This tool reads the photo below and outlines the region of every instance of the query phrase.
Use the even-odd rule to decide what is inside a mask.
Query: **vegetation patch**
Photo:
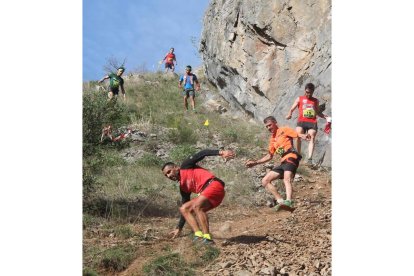
[[[190,264],[186,263],[181,256],[177,253],[169,253],[169,254],[158,257],[146,265],[144,267],[144,271],[145,275],[174,276],[178,275],[189,276],[196,275],[194,271],[190,266]]]
[[[171,159],[175,162],[181,164],[181,162],[197,152],[197,150],[194,146],[188,145],[178,145],[171,150],[170,155]]]
[[[136,255],[135,248],[132,246],[129,245],[125,246],[117,246],[106,250],[103,254],[101,261],[101,265],[104,269],[118,272],[126,269],[129,265],[134,259]]]

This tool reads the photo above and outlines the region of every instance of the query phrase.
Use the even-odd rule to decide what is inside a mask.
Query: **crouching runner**
[[[181,167],[171,162],[166,163],[162,168],[163,174],[171,180],[179,182],[179,186],[182,199],[182,206],[179,208],[181,215],[177,228],[171,232],[173,238],[179,237],[186,220],[194,232],[194,241],[199,240],[206,244],[213,243],[210,233],[207,212],[212,209],[220,205],[225,195],[224,182],[215,176],[209,171],[196,164],[207,156],[214,156],[219,155],[226,159],[235,157],[234,151],[228,150],[202,150],[182,162]],[[195,193],[199,195],[191,200],[190,198],[191,193]]]

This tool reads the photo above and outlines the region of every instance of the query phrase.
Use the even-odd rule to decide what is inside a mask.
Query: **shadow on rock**
[[[240,235],[242,236],[238,236],[228,239],[228,241],[233,243],[252,244],[259,243],[267,240],[266,236],[256,236],[244,235]]]

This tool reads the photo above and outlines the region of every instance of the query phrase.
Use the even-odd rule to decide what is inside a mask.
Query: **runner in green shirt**
[[[126,68],[122,67],[119,67],[116,74],[114,73],[109,73],[111,74],[104,76],[100,81],[99,79],[99,83],[102,83],[104,80],[109,79],[109,91],[108,95],[109,99],[111,99],[115,96],[117,96],[119,92],[119,88],[120,88],[123,95],[124,100],[126,96],[125,94],[124,85],[123,87],[124,81],[122,77],[121,77]]]

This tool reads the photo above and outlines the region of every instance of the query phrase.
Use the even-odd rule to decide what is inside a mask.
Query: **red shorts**
[[[219,206],[224,198],[225,194],[224,186],[218,181],[214,180],[208,186],[201,194],[207,198],[212,207],[207,210],[209,210]]]

